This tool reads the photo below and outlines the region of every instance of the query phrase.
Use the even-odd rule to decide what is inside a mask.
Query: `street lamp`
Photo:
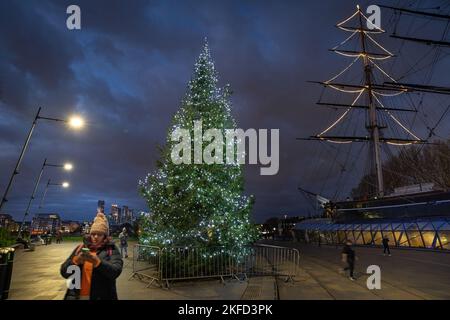
[[[0,213],[4,203],[8,201],[7,197],[13,181],[15,176],[19,173],[19,168],[24,156],[24,155],[29,143],[35,127],[39,119],[54,121],[67,123],[71,128],[77,129],[81,129],[84,125],[84,120],[79,116],[73,116],[67,119],[63,119],[44,117],[40,115],[41,109],[40,106],[34,118],[33,122],[21,151],[20,155],[17,161],[14,169],[11,175],[5,191],[2,197],[0,204]]]
[[[75,129],[79,129],[83,127],[84,125],[84,121],[81,117],[77,116],[73,116],[69,118],[68,122],[69,126]]]
[[[70,184],[69,183],[65,181],[61,183],[51,183],[51,179],[49,179],[46,186],[44,193],[42,197],[39,205],[39,209],[41,209],[49,186],[62,186],[64,188],[68,188]]]
[[[45,167],[60,167],[67,171],[68,171],[72,170],[73,166],[71,163],[59,164],[53,164],[47,163],[47,159],[44,159],[44,161],[41,168],[40,173],[37,178],[34,186],[32,194],[29,201],[26,209],[24,215],[18,234],[19,238],[21,237],[22,227],[24,225],[26,217],[28,216],[30,207],[32,203],[35,198],[35,194],[44,171]],[[63,187],[65,187],[64,184]]]

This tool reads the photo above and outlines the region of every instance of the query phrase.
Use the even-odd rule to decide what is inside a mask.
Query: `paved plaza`
[[[290,242],[278,242],[277,245],[295,247],[300,251],[300,263],[301,267],[295,285],[297,289],[287,288],[292,290],[283,295],[282,290],[287,289],[280,286],[280,296],[286,299],[412,299],[450,299],[450,253],[405,249],[391,249],[392,256],[383,256],[383,249],[368,247],[355,247],[357,259],[355,266],[357,281],[352,282],[340,273],[342,266],[340,259],[341,247],[297,244]],[[366,283],[368,276],[365,271],[369,265],[378,265],[381,270],[381,290],[368,290]]]
[[[60,276],[59,269],[61,264],[70,254],[77,244],[76,242],[65,242],[61,244],[53,244],[46,246],[37,246],[35,251],[18,250],[15,259],[9,299],[14,300],[62,300],[66,290],[66,281]],[[138,279],[129,280],[132,273],[132,254],[128,259],[124,259],[124,268],[117,281],[118,299],[148,300],[159,299],[175,299],[179,300],[192,299],[241,299],[247,287],[247,282],[229,281],[224,286],[219,280],[209,281],[185,282],[175,283],[170,290],[154,286],[146,287],[147,283]]]
[[[384,256],[381,249],[356,247],[356,252],[359,259],[356,264],[356,273],[357,281],[353,282],[340,273],[340,248],[312,245],[302,245],[290,242],[281,242],[276,244],[298,248],[300,252],[300,267],[293,282],[288,282],[272,277],[251,277],[249,281],[227,280],[224,286],[219,280],[208,280],[172,283],[170,290],[154,286],[146,287],[147,283],[137,279],[129,280],[132,270],[132,256],[124,260],[124,269],[117,281],[119,299],[147,300],[152,299],[174,299],[178,300],[199,299],[267,300],[276,299],[437,299],[450,299],[450,254],[444,253],[392,249],[392,257]],[[38,246],[35,251],[18,250],[14,265],[10,294],[12,300],[25,299],[62,300],[66,289],[65,280],[59,275],[59,267],[78,243],[66,242],[61,244],[53,244],[46,246]],[[367,266],[373,264],[381,266],[381,290],[368,290],[366,284],[367,275],[365,273]]]

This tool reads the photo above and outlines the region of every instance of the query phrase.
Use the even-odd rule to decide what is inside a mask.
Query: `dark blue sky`
[[[80,113],[89,121],[84,131],[74,132],[57,123],[39,122],[4,210],[20,220],[44,157],[54,163],[70,160],[76,167],[70,175],[52,167],[46,171],[38,192],[38,201],[48,178],[58,181],[69,180],[72,186],[65,191],[55,187],[49,190],[44,212],[57,212],[67,219],[91,219],[95,212],[98,199],[105,199],[108,213],[112,202],[139,210],[146,210],[146,204],[137,191],[138,180],[154,169],[159,154],[155,146],[163,144],[172,115],[179,107],[205,35],[209,42],[221,86],[229,82],[233,90],[233,114],[240,128],[280,128],[280,170],[277,176],[259,176],[259,166],[246,166],[246,193],[257,197],[253,216],[258,223],[271,216],[304,215],[311,212],[311,207],[297,190],[298,184],[330,197],[338,190],[342,198],[357,182],[357,171],[345,180],[339,179],[340,166],[329,167],[337,159],[312,143],[296,141],[295,137],[304,137],[318,132],[338,117],[342,110],[320,109],[314,105],[321,93],[321,87],[305,82],[309,80],[326,80],[343,68],[350,60],[327,51],[348,36],[333,25],[355,12],[356,1],[55,1],[19,1],[3,0],[0,4],[0,74],[1,78],[0,125],[0,193],[4,190],[33,117],[39,106],[43,107],[43,115],[62,118],[73,113]],[[407,70],[421,59],[422,47],[396,42],[388,36],[394,28],[391,11],[382,11],[382,26],[389,32],[378,39],[394,52],[411,53],[410,57],[388,69],[394,73]],[[66,28],[66,7],[77,3],[81,8],[81,31],[71,31]],[[409,32],[424,32],[440,38],[445,26],[438,22]],[[448,84],[448,62],[432,80],[442,85]],[[442,98],[427,119],[431,122],[440,115],[441,107],[449,101]],[[422,7],[420,1],[379,1],[385,3]],[[443,136],[448,137],[448,125],[437,130]],[[364,8],[373,1],[359,1]],[[448,4],[441,9],[449,13]],[[37,202],[31,213],[37,213]],[[408,80],[418,81],[413,74]]]

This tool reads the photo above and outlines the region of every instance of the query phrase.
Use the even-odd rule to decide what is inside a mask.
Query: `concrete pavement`
[[[124,260],[124,269],[117,281],[119,299],[152,300],[165,299],[188,300],[197,299],[208,300],[217,299],[224,300],[295,299],[369,299],[450,299],[450,254],[409,250],[392,249],[392,257],[384,256],[379,248],[355,247],[356,253],[359,259],[356,263],[356,281],[351,281],[338,271],[342,266],[340,260],[340,248],[327,246],[305,245],[289,242],[270,243],[275,245],[295,247],[300,250],[300,264],[294,282],[284,282],[284,279],[267,276],[250,278],[246,281],[227,279],[225,285],[215,279],[171,283],[171,289],[165,289],[154,286],[146,287],[147,283],[138,279],[129,280],[132,273],[132,256]],[[39,246],[32,252],[18,250],[14,264],[12,280],[9,299],[62,300],[66,289],[65,280],[59,275],[59,267],[77,245],[74,241],[61,244],[52,244],[48,246]],[[376,264],[381,267],[381,290],[369,290],[366,285],[367,276],[366,271],[367,266]]]
[[[384,256],[381,248],[363,247],[355,247],[357,259],[355,267],[357,281],[351,281],[339,272],[342,267],[340,260],[341,247],[321,246],[311,244],[307,245],[289,242],[277,242],[276,245],[296,247],[300,252],[300,264],[301,268],[294,284],[286,284],[280,283],[280,299],[409,299],[450,299],[450,253],[397,249],[391,249],[393,256]],[[366,270],[369,265],[379,265],[381,270],[381,290],[368,290],[366,283],[368,276]]]
[[[74,242],[65,242],[61,244],[53,244],[46,246],[37,246],[35,251],[18,250],[15,258],[9,298],[11,300],[59,300],[63,299],[66,289],[65,279],[60,276],[59,269],[61,264],[78,244]],[[231,299],[238,300],[243,296],[249,283],[236,280],[228,280],[224,286],[218,279],[211,280],[172,283],[170,290],[153,286],[146,288],[147,283],[136,279],[129,280],[132,273],[132,255],[128,259],[124,259],[124,267],[122,273],[116,281],[119,299],[145,300],[168,299],[186,300],[191,299],[217,299],[224,300]]]

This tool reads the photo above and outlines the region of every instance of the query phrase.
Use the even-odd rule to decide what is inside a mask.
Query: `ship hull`
[[[450,216],[450,192],[428,192],[424,193],[378,199],[362,201],[352,201],[338,202],[334,204],[333,220],[338,223],[371,219],[387,219],[410,218],[414,218],[438,216]]]

